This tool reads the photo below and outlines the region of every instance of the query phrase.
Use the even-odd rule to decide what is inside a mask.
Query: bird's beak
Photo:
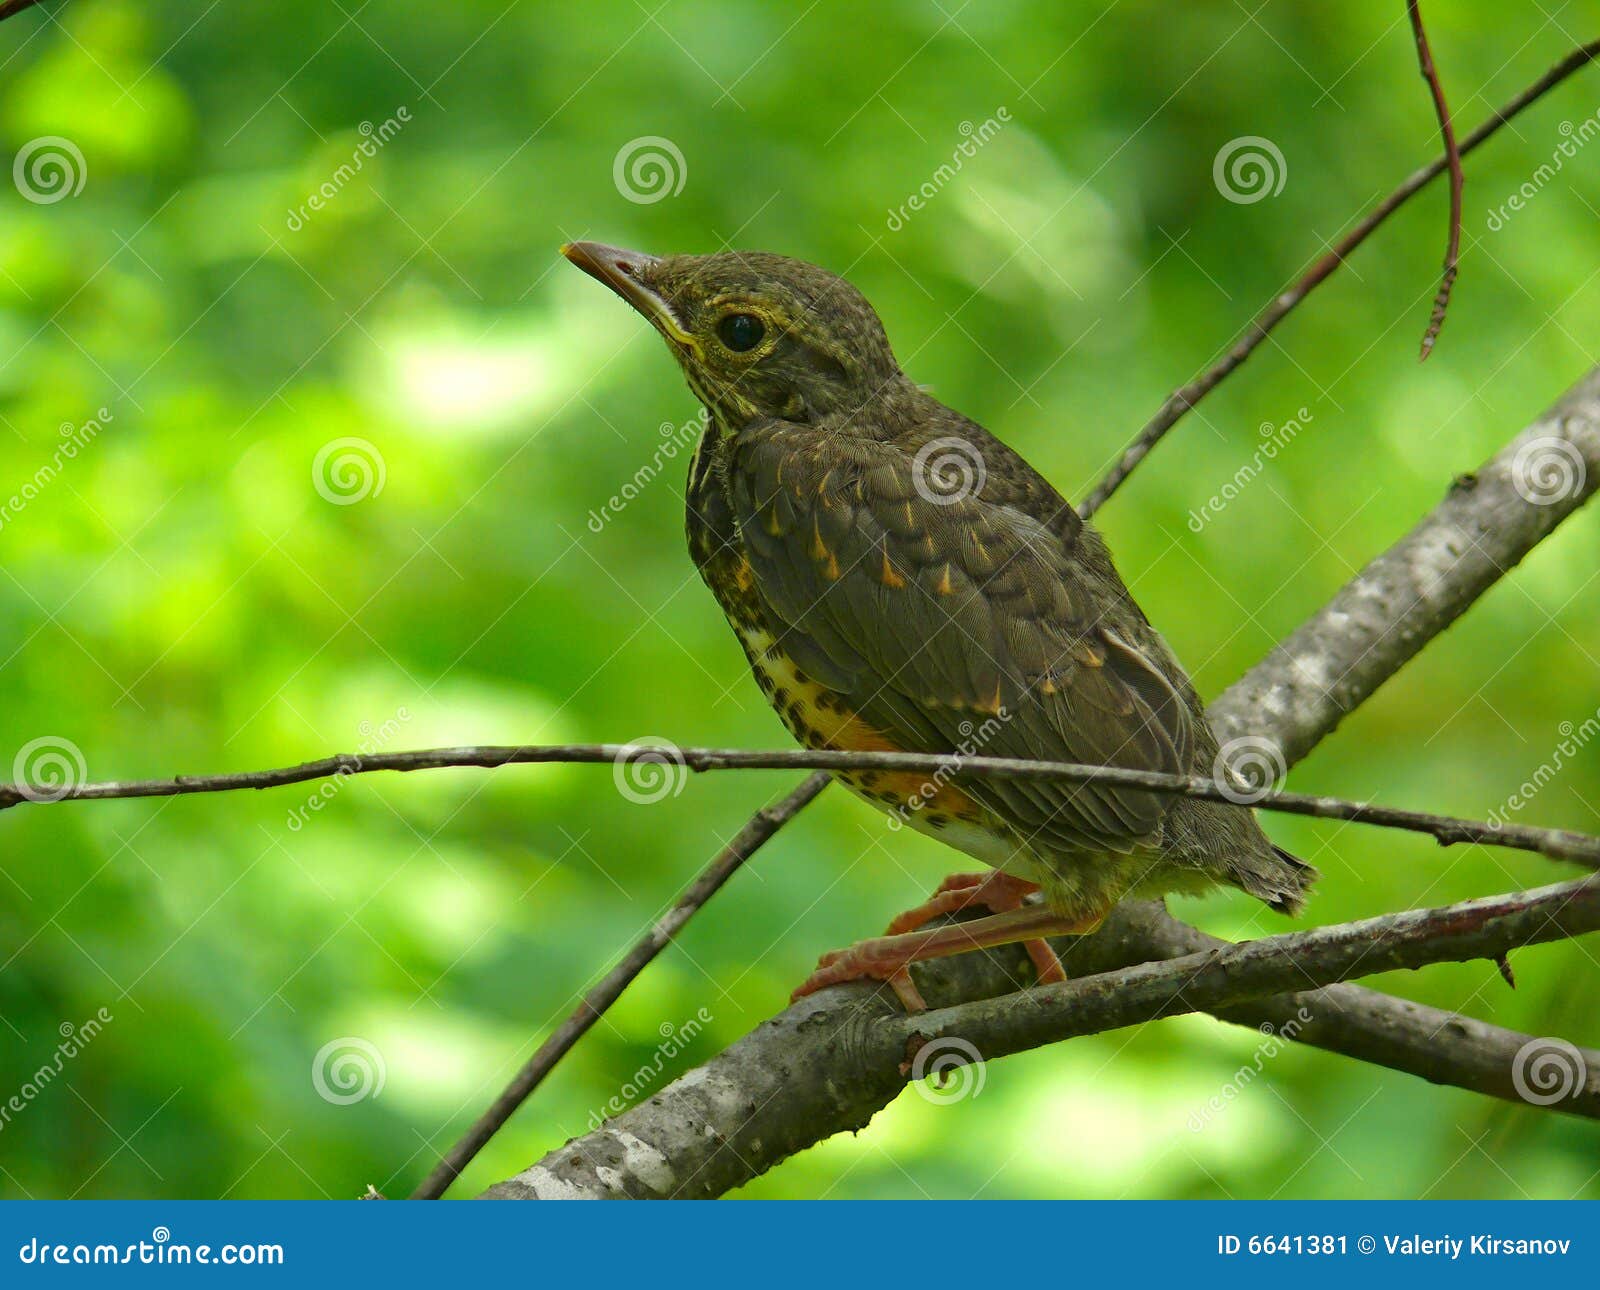
[[[669,339],[698,350],[696,339],[683,326],[666,300],[644,282],[650,269],[659,262],[658,257],[594,242],[578,241],[561,246],[561,254],[573,264],[611,289],[650,321]]]

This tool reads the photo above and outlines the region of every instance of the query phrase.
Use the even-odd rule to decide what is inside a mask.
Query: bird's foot
[[[886,930],[887,935],[894,936],[917,930],[937,918],[973,908],[985,908],[995,915],[1023,908],[1025,898],[1038,892],[1039,885],[995,869],[980,873],[961,873],[949,875],[926,902],[899,915],[891,921]],[[1067,979],[1058,956],[1046,939],[1032,938],[1021,943],[1035,967],[1038,984],[1056,983]]]
[[[1043,938],[1056,935],[1085,934],[1099,925],[1102,915],[1087,919],[1062,917],[1041,906],[1031,906],[972,920],[904,934],[872,938],[822,956],[815,971],[792,994],[794,1001],[832,985],[863,979],[888,981],[908,1012],[921,1012],[927,1007],[908,970],[912,963],[1011,943],[1037,941],[1049,949]],[[1040,968],[1041,983],[1066,979],[1052,950],[1053,974],[1046,978],[1044,966]]]

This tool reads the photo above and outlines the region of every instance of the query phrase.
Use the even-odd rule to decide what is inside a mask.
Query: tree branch
[[[1283,998],[1278,992],[1300,983],[1315,987],[1396,968],[1503,955],[1515,947],[1600,930],[1600,877],[1523,893],[1398,914],[1106,970],[1018,995],[984,998],[908,1017],[886,993],[857,984],[831,988],[796,1004],[653,1098],[484,1193],[487,1198],[524,1199],[640,1197],[704,1198],[718,1196],[818,1139],[818,1129],[859,1129],[902,1088],[924,1049],[966,1061],[984,1060],[1066,1039],[1198,1010],[1238,1008],[1265,994],[1283,1008],[1292,997],[1309,1016],[1304,1033],[1284,1023],[1283,1037],[1317,1042],[1309,1030],[1323,1008],[1347,1001],[1318,989]],[[1600,1065],[1588,1066],[1561,1109],[1600,1115]],[[1150,906],[1120,908],[1113,937],[1126,932]],[[722,1131],[732,1121],[739,1131],[730,1139]]]
[[[1126,480],[1130,474],[1184,414],[1245,361],[1279,323],[1327,278],[1393,213],[1448,166],[1449,158],[1443,155],[1414,172],[1352,228],[1291,287],[1275,297],[1238,336],[1222,358],[1185,385],[1173,391],[1079,508],[1082,517],[1090,518]],[[1600,56],[1600,39],[1581,45],[1487,119],[1461,142],[1457,158],[1468,154],[1556,86]]]
[[[1372,562],[1324,608],[1209,707],[1222,739],[1252,734],[1272,739],[1292,763],[1450,623],[1589,495],[1593,484],[1583,482],[1557,497],[1517,490],[1539,480],[1529,466],[1533,445],[1557,440],[1576,449],[1591,482],[1600,470],[1600,374],[1597,367],[1531,428],[1450,494],[1392,550]],[[490,1190],[496,1196],[718,1194],[757,1175],[792,1153],[840,1131],[859,1129],[904,1087],[903,1051],[877,1065],[862,1061],[874,1021],[901,1015],[887,991],[841,987],[787,1010],[641,1104],[551,1153],[517,1179]],[[1307,1006],[1314,1017],[1293,1039],[1490,1095],[1515,1096],[1511,1058],[1525,1047],[1523,1036],[1343,984],[1315,992],[1244,1000],[1216,996],[1217,1012],[1233,1020],[1265,1019],[1281,1024]],[[1125,903],[1094,936],[1057,942],[1070,973],[1101,972],[1117,965],[1213,948],[1209,938],[1145,906]],[[939,1008],[1015,990],[1029,980],[1023,955],[1013,950],[957,956],[918,968],[919,988]],[[1526,927],[1502,897],[1491,914],[1474,901],[1452,952],[1498,954]],[[1600,1115],[1595,1059],[1580,1090],[1562,1109]],[[1530,907],[1556,915],[1551,926],[1573,930],[1565,899],[1545,890]],[[1584,893],[1579,909],[1592,911],[1597,879],[1553,890]],[[1031,1008],[1037,990],[995,1002],[1000,1011]],[[1276,988],[1316,984],[1296,975]],[[1419,915],[1395,925],[1417,931]],[[1338,945],[1344,929],[1322,930]]]
[[[1471,820],[1325,796],[1285,792],[1240,782],[1120,767],[973,755],[803,749],[747,750],[652,744],[569,744],[454,747],[362,755],[340,754],[286,768],[145,780],[48,784],[0,785],[0,810],[26,802],[144,798],[268,788],[335,776],[447,768],[494,768],[514,764],[610,764],[625,774],[644,766],[652,779],[651,791],[669,784],[676,773],[758,769],[869,770],[927,773],[931,787],[955,773],[1003,778],[1103,782],[1204,799],[1227,805],[1360,823],[1431,835],[1442,845],[1473,842],[1535,852],[1556,859],[1600,866],[1600,838],[1567,830]],[[1227,771],[1225,757],[1218,757],[1217,773]]]

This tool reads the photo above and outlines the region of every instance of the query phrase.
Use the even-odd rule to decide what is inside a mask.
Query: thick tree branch
[[[1600,879],[1590,878],[1532,891],[1278,936],[1075,977],[1064,983],[906,1016],[887,995],[859,985],[834,987],[791,1007],[654,1098],[485,1193],[499,1199],[642,1197],[704,1198],[720,1195],[752,1177],[749,1148],[765,1168],[817,1141],[819,1127],[858,1129],[902,1088],[924,1046],[969,1060],[988,1059],[1062,1040],[1198,1010],[1237,1008],[1262,995],[1275,996],[1289,981],[1315,987],[1396,968],[1503,955],[1516,947],[1600,930]],[[1600,1066],[1589,1067],[1561,1108],[1600,1115]],[[1324,1005],[1325,991],[1315,989],[1296,995],[1312,1026]],[[1150,912],[1148,905],[1119,909],[1113,940]],[[724,1139],[719,1129],[737,1122],[737,1139]],[[1299,1040],[1306,1035],[1286,1023],[1281,1034]],[[670,1096],[673,1115],[658,1113]]]
[[[1449,166],[1449,158],[1443,155],[1414,172],[1353,227],[1293,285],[1272,300],[1239,335],[1222,357],[1190,382],[1172,392],[1078,509],[1086,519],[1102,506],[1181,417],[1246,360],[1280,322],[1326,279],[1395,211]],[[1487,119],[1461,141],[1456,160],[1468,154],[1556,86],[1600,56],[1600,39],[1581,45]]]
[[[1600,372],[1599,368],[1473,477],[1467,477],[1391,551],[1373,562],[1327,606],[1210,706],[1224,740],[1249,734],[1273,739],[1292,763],[1450,623],[1589,495],[1600,468]],[[860,1128],[904,1087],[903,1052],[877,1066],[862,1060],[874,1021],[900,1016],[890,994],[857,986],[826,992],[764,1024],[712,1060],[597,1130],[574,1140],[489,1194],[503,1196],[718,1194],[759,1174],[788,1155],[838,1132]],[[1345,985],[1298,995],[1272,992],[1314,984],[1297,975],[1264,987],[1265,999],[1213,998],[1218,1013],[1236,1020],[1282,1020],[1309,1006],[1314,1019],[1292,1038],[1431,1079],[1502,1097],[1515,1095],[1511,1062],[1526,1037]],[[1211,948],[1209,939],[1146,906],[1127,904],[1094,936],[1058,944],[1074,977],[1123,964]],[[961,955],[919,969],[918,984],[935,1008],[988,998],[1027,981],[1020,952]],[[1503,904],[1491,916],[1475,903],[1453,947],[1458,953],[1499,955],[1516,936],[1496,941],[1482,929],[1536,933]],[[1569,444],[1587,473],[1563,494],[1547,496],[1530,464],[1535,444]],[[1588,1062],[1588,1078],[1564,1110],[1600,1115],[1599,1063]],[[1584,893],[1580,909],[1593,910],[1595,879],[1557,890]],[[1031,1008],[1036,991],[995,1002],[1000,1010]],[[1530,907],[1546,913],[1566,907],[1546,892]],[[1550,924],[1565,934],[1579,926],[1564,913]]]

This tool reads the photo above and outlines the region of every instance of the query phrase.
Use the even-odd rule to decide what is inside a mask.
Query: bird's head
[[[845,280],[806,262],[767,253],[743,252],[658,257],[590,242],[575,242],[562,247],[564,257],[615,291],[655,326],[681,365],[691,389],[712,414],[736,426],[761,417],[811,423],[860,409],[903,380],[878,316],[863,296]]]

